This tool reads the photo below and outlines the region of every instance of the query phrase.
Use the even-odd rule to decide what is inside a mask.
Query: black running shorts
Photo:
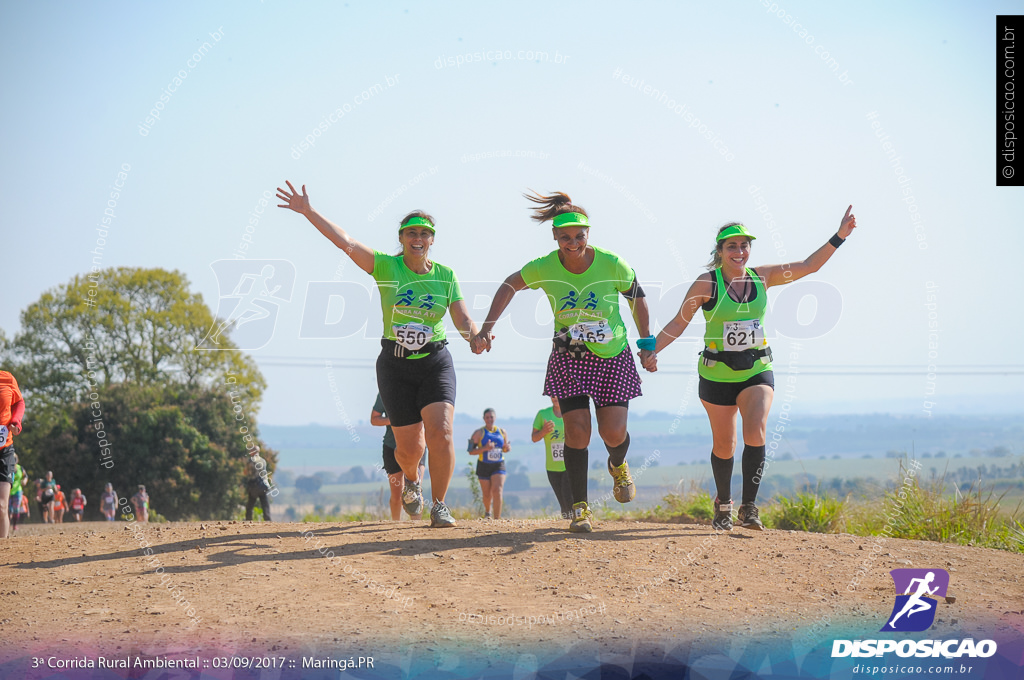
[[[14,477],[16,466],[14,459],[15,455],[15,449],[13,443],[0,450],[0,483],[4,483],[13,484]]]
[[[476,474],[479,479],[484,480],[490,480],[493,475],[507,475],[505,462],[503,461],[492,463],[478,461],[476,468]]]
[[[455,405],[456,389],[456,377],[451,356],[446,347],[421,359],[399,359],[383,350],[376,361],[377,383],[384,407],[393,428],[415,424],[422,421],[421,410],[429,404],[441,402]]]
[[[736,406],[739,393],[749,387],[760,385],[767,385],[774,390],[774,380],[773,371],[769,370],[760,373],[742,382],[734,383],[716,382],[700,376],[698,392],[700,399],[709,403],[722,406]]]
[[[395,474],[402,471],[401,467],[397,462],[395,455],[395,449],[383,443],[382,459],[383,457],[383,467],[387,475]],[[419,461],[419,465],[426,466],[426,450]]]

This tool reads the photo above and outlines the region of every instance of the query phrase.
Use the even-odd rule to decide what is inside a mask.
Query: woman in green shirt
[[[547,476],[560,508],[561,516],[565,519],[572,519],[572,503],[571,490],[564,463],[564,448],[565,430],[558,398],[551,397],[551,406],[538,412],[533,423],[531,438],[533,442],[544,441],[545,445]]]
[[[304,184],[300,195],[288,181],[289,190],[278,188],[277,196],[286,203],[280,206],[302,214],[327,238],[350,257],[355,264],[374,278],[380,291],[384,328],[381,352],[376,363],[378,387],[395,436],[396,444],[395,458],[405,475],[403,503],[410,516],[422,512],[423,500],[416,469],[425,447],[430,449],[429,460],[433,506],[431,510],[431,527],[453,527],[455,523],[444,500],[454,472],[456,458],[452,435],[456,384],[454,369],[446,340],[444,317],[448,312],[457,330],[468,341],[477,331],[465,304],[457,278],[450,268],[428,258],[436,230],[434,218],[421,211],[414,211],[401,220],[398,233],[403,252],[395,256],[373,250],[312,209]]]
[[[652,353],[654,338],[649,336],[649,310],[633,269],[615,253],[588,245],[590,221],[585,209],[573,204],[568,194],[557,192],[549,196],[526,195],[535,205],[533,219],[541,223],[552,221],[552,234],[559,248],[545,256],[532,261],[506,279],[494,296],[486,321],[471,342],[475,353],[491,350],[491,330],[515,294],[526,287],[543,289],[552,307],[555,322],[552,354],[549,358],[543,393],[559,399],[565,430],[564,461],[572,492],[573,515],[569,531],[592,532],[592,515],[587,503],[587,478],[591,421],[590,400],[594,401],[599,433],[609,453],[608,469],[614,480],[613,496],[622,504],[631,501],[637,493],[625,459],[629,444],[627,421],[629,400],[641,395],[639,376],[626,339],[626,330],[618,310],[618,296],[623,295],[628,301],[638,330],[650,347],[641,349],[642,359]]]
[[[708,273],[700,275],[691,286],[677,315],[658,333],[654,352],[661,351],[682,334],[699,309],[703,309],[706,323],[704,341],[705,347],[698,365],[700,399],[709,416],[713,437],[711,461],[717,492],[713,525],[716,529],[729,530],[733,528],[731,486],[733,458],[737,443],[736,413],[740,414],[743,423],[742,502],[736,518],[742,528],[764,530],[755,501],[764,467],[767,420],[774,393],[774,379],[764,326],[767,303],[766,288],[791,282],[818,271],[857,226],[849,206],[836,235],[804,261],[751,268],[746,267],[754,237],[741,223],[729,223],[719,230]],[[644,363],[648,370],[656,370],[656,353]]]

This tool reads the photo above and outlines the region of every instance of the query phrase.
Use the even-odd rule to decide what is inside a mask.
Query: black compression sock
[[[717,495],[720,503],[728,503],[731,499],[731,480],[734,464],[734,458],[719,458],[712,452],[711,459],[712,470],[716,485]]]
[[[584,502],[588,501],[587,487],[588,477],[589,452],[587,447],[581,448],[574,448],[567,445],[564,448],[564,461],[567,475],[569,479],[572,496],[572,503]]]
[[[753,503],[756,498],[763,473],[763,468],[766,455],[766,449],[765,445],[753,446],[745,444],[741,462],[743,477],[743,484],[742,503]]]
[[[625,438],[622,443],[617,446],[610,446],[606,443],[605,445],[608,451],[611,463],[613,467],[618,467],[622,465],[625,460],[630,443],[630,437],[628,431]]]

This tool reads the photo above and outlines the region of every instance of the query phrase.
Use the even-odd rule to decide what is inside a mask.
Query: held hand
[[[289,181],[285,181],[291,192],[277,187],[277,198],[286,202],[284,205],[280,204],[276,207],[287,208],[299,213],[305,215],[310,211],[310,204],[305,185],[302,185],[302,191],[301,196]]]
[[[641,363],[641,365],[649,372],[657,372],[657,355],[655,352],[648,350],[642,350],[637,353]]]
[[[856,217],[851,213],[852,209],[852,205],[850,205],[847,210],[841,222],[838,232],[839,237],[845,239],[849,236],[856,227]]]
[[[479,332],[470,339],[471,349],[474,354],[480,354],[485,351],[489,352],[491,348],[491,341],[495,336],[492,335],[483,331]]]
[[[555,426],[554,422],[549,420],[550,421],[545,421],[543,426],[541,430],[541,434],[545,435],[549,434],[555,430]]]
[[[13,435],[18,435],[22,433],[22,428],[21,423],[16,421],[11,421],[8,426],[9,429]]]

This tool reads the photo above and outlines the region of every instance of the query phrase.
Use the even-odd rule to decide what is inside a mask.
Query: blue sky
[[[4,200],[0,210],[9,282],[0,315],[0,327],[13,336],[20,311],[47,290],[88,269],[112,185],[122,184],[102,253],[102,265],[178,268],[214,309],[221,291],[211,263],[233,257],[262,195],[289,180],[306,184],[314,206],[374,248],[394,250],[397,220],[412,208],[424,208],[439,220],[434,257],[457,270],[479,322],[499,280],[554,247],[549,231],[530,222],[524,190],[564,190],[592,214],[591,243],[620,253],[649,289],[655,328],[669,319],[707,258],[718,225],[740,219],[759,235],[751,261],[755,265],[802,259],[827,240],[852,202],[860,227],[810,286],[772,293],[778,375],[797,374],[799,407],[809,412],[847,410],[922,413],[925,400],[935,415],[989,406],[1018,411],[1019,379],[968,367],[1000,363],[971,353],[1001,333],[1018,337],[1024,324],[1001,300],[1018,287],[1015,261],[1022,190],[994,186],[995,14],[1022,13],[1022,3],[881,3],[735,2],[553,3],[280,3],[257,3],[10,3],[0,6],[0,52],[8,66],[5,105],[0,111]],[[250,232],[249,260],[288,260],[296,273],[291,301],[279,301],[272,341],[254,353],[270,384],[261,414],[264,423],[291,424],[365,418],[373,401],[379,306],[310,308],[309,282],[373,283],[297,214],[267,207]],[[499,325],[494,352],[477,358],[458,340],[452,348],[459,374],[459,411],[530,415],[541,407],[547,307],[538,292],[517,295],[513,312],[539,320],[524,330]],[[696,327],[661,356],[662,373],[647,377],[635,410],[680,410],[701,332]],[[366,330],[344,340],[299,338],[303,316],[366,315]],[[186,74],[142,135],[140,127],[180,70]],[[342,406],[332,397],[328,375],[345,388]],[[926,394],[928,363],[936,366],[934,394]],[[771,213],[777,229],[770,235],[759,206]],[[929,310],[939,328],[929,350]],[[904,184],[885,154],[894,149]],[[855,375],[822,375],[837,366]],[[692,397],[685,414],[700,413]]]

